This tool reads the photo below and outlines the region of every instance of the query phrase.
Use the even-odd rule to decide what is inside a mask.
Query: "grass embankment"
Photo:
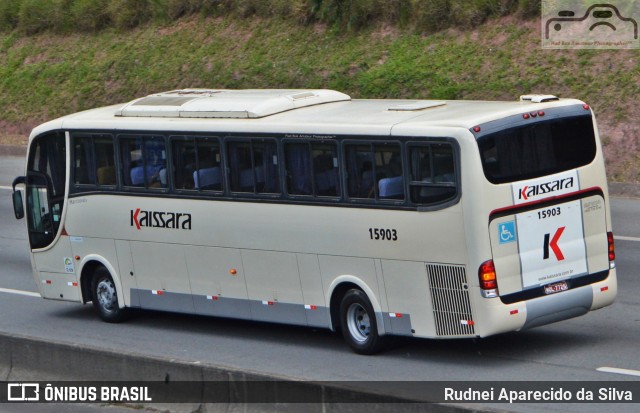
[[[449,29],[429,35],[383,23],[357,30],[343,30],[321,22],[307,24],[281,19],[222,17],[204,17],[196,15],[165,24],[151,23],[129,30],[105,29],[90,34],[48,32],[27,36],[17,29],[5,33],[0,40],[0,135],[24,142],[30,128],[43,121],[83,109],[126,101],[149,93],[186,87],[231,88],[329,88],[341,90],[357,98],[514,99],[524,93],[549,93],[583,99],[592,105],[597,113],[605,146],[610,178],[617,181],[640,182],[640,140],[638,106],[635,101],[640,91],[638,51],[604,51],[540,50],[539,20],[521,20],[516,17],[500,17],[473,29]]]

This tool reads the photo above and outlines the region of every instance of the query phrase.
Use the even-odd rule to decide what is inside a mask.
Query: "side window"
[[[273,194],[280,193],[279,167],[278,165],[277,146],[275,141],[267,139],[250,139],[252,140],[234,141],[227,141],[227,147],[230,188],[232,192],[236,192],[260,194],[260,193]]]
[[[373,172],[373,157],[371,145],[352,145],[350,144],[345,146],[345,151],[347,170],[347,182],[348,196],[351,198],[374,198]]]
[[[109,135],[98,134],[94,135],[73,135],[73,151],[74,155],[73,166],[73,183],[79,186],[103,186],[112,187],[116,185],[116,175],[113,138]]]
[[[285,150],[287,185],[287,192],[292,195],[301,195],[339,197],[338,161],[336,144],[332,142],[306,142],[300,143],[285,143]]]
[[[223,191],[223,173],[221,163],[221,158],[220,145],[217,140],[204,138],[189,138],[182,140],[173,140],[173,152],[174,177],[176,189],[180,190],[215,191],[219,192]]]
[[[156,188],[167,188],[166,151],[164,137],[158,136],[120,136],[120,145],[122,166],[123,182],[125,186],[135,187]]]
[[[450,144],[442,143],[423,145],[410,145],[409,150],[411,176],[409,184],[411,197],[411,201],[416,204],[431,204],[443,202],[451,199],[455,197],[457,192],[455,166],[453,149]]]
[[[334,142],[320,143],[322,142],[311,142],[311,154],[313,165],[313,176],[316,196],[338,197],[340,194],[340,189],[339,168],[337,146]]]
[[[82,136],[84,137],[74,137],[73,141],[74,143],[74,182],[76,185],[89,184],[95,184],[95,176],[92,174],[93,170],[92,166],[93,150],[91,138]]]
[[[396,143],[364,144],[347,144],[345,148],[347,171],[348,196],[352,198],[367,198],[381,200],[405,200],[405,189],[402,158],[400,145]]]
[[[116,185],[116,172],[113,137],[109,136],[103,136],[94,137],[95,163],[95,173],[97,185],[114,186]]]

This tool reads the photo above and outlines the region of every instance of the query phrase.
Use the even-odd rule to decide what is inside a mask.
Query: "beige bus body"
[[[347,289],[361,289],[372,305],[378,334],[436,338],[481,337],[533,327],[581,315],[612,303],[617,291],[615,263],[609,256],[611,220],[602,149],[591,110],[580,100],[529,97],[515,102],[392,100],[352,100],[346,95],[330,91],[212,91],[192,90],[155,95],[134,102],[74,114],[36,127],[29,141],[54,132],[63,134],[67,152],[64,200],[56,236],[48,246],[31,250],[35,279],[44,298],[82,302],[92,301],[91,286],[96,267],[104,267],[112,277],[119,308],[133,307],[331,328],[339,323],[340,299]],[[96,132],[116,137],[121,133],[163,136],[168,142],[173,135],[248,136],[271,136],[275,139],[338,141],[382,139],[386,142],[417,142],[446,138],[455,151],[457,197],[451,202],[426,207],[400,208],[346,202],[344,191],[333,205],[285,196],[248,198],[228,192],[207,198],[180,196],[170,184],[165,190],[123,191],[121,180],[113,191],[76,191],[71,178],[74,135]],[[591,162],[577,168],[513,182],[493,183],[488,180],[479,147],[480,135],[510,126],[506,120],[536,115],[532,122],[567,110],[582,110],[591,117],[595,133],[595,156]],[[176,220],[177,229],[139,225],[144,216],[151,222],[156,211]],[[497,284],[493,290],[482,283],[481,267],[491,260]],[[394,230],[396,240],[374,240],[373,229]],[[572,281],[595,273],[601,276],[582,283]]]

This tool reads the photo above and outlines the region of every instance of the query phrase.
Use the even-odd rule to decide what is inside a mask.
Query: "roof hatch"
[[[333,90],[228,90],[187,89],[159,93],[135,100],[126,104],[116,112],[115,116],[128,117],[168,117],[191,118],[260,118],[295,109],[314,105],[351,100],[350,96]]]
[[[553,95],[533,94],[529,94],[531,95],[521,95],[520,97],[520,101],[529,101],[533,103],[539,103],[559,100],[559,98]]]

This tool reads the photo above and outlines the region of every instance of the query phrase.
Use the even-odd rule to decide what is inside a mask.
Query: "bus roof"
[[[66,116],[41,125],[32,132],[32,137],[51,129],[85,129],[196,132],[228,132],[281,133],[328,135],[344,134],[391,135],[413,134],[420,130],[451,128],[470,129],[480,124],[509,116],[551,108],[580,104],[584,102],[571,99],[558,99],[550,95],[527,95],[516,101],[500,102],[494,101],[376,100],[354,99],[344,93],[328,90],[228,90],[186,89],[153,94],[128,103],[90,110]]]

